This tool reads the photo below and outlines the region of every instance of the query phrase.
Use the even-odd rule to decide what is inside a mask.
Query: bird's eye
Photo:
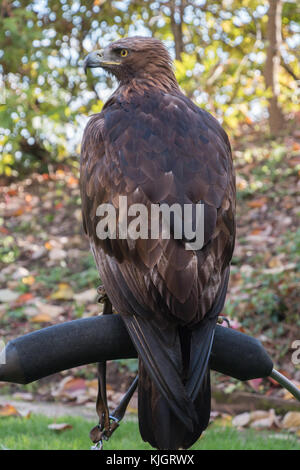
[[[128,54],[128,50],[124,49],[123,48],[120,52],[120,54],[122,57],[126,57]]]

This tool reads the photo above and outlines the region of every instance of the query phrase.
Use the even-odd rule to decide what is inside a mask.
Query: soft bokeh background
[[[233,259],[229,290],[224,313],[230,318],[232,327],[259,338],[280,370],[300,387],[300,373],[295,344],[300,339],[299,288],[300,231],[299,226],[300,119],[299,96],[300,12],[296,1],[267,0],[172,0],[77,1],[71,0],[12,1],[0,0],[0,339],[5,341],[33,330],[64,321],[99,314],[101,307],[95,300],[99,278],[82,229],[78,177],[80,142],[88,116],[101,110],[104,102],[116,86],[116,82],[100,71],[89,71],[85,77],[81,61],[87,53],[125,35],[152,35],[163,40],[175,61],[176,75],[181,87],[190,98],[217,117],[228,132],[232,146],[237,179],[237,241]],[[276,418],[297,406],[290,395],[268,379],[257,379],[245,383],[213,373],[213,417],[226,426],[241,426],[241,420],[232,421],[232,415],[242,411],[266,409],[266,414],[255,417],[264,421],[254,426],[281,430],[285,422]],[[94,365],[61,373],[26,386],[0,384],[0,416],[14,411],[10,408],[1,409],[1,403],[14,403],[15,399],[27,400],[35,405],[48,401],[77,405],[82,412],[91,407],[93,417],[97,386]],[[109,365],[108,394],[110,405],[117,403],[137,368],[136,361],[117,361]],[[136,398],[129,410],[136,413]],[[244,426],[252,426],[250,418]],[[293,419],[294,430],[300,432]],[[226,417],[217,414],[226,411]]]
[[[239,124],[256,122],[268,116],[268,100],[273,94],[278,102],[278,107],[286,116],[299,106],[297,87],[300,78],[299,57],[300,36],[299,11],[296,1],[270,1],[271,9],[267,0],[224,1],[202,0],[155,0],[91,1],[67,0],[17,1],[1,0],[0,7],[0,82],[1,87],[0,128],[0,173],[16,175],[21,174],[27,169],[39,168],[78,154],[81,131],[87,115],[100,109],[115,83],[103,73],[96,72],[97,78],[84,76],[80,63],[83,57],[94,48],[102,47],[122,36],[139,34],[152,35],[165,41],[175,61],[177,79],[187,95],[218,117],[230,131],[237,131]],[[284,124],[275,105],[276,122],[273,131],[278,132]]]

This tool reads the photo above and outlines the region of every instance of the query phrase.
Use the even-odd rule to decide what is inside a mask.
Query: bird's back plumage
[[[207,426],[210,412],[209,356],[217,317],[223,307],[227,287],[230,262],[234,244],[235,224],[234,220],[235,190],[230,146],[226,134],[214,118],[196,106],[178,90],[167,91],[142,81],[119,88],[106,104],[102,112],[91,117],[84,133],[81,162],[81,190],[84,226],[89,237],[102,282],[115,309],[122,315],[139,355],[139,417],[141,436],[155,448],[188,448]],[[139,202],[149,208],[151,204],[196,204],[201,200],[204,204],[204,246],[199,250],[186,250],[184,241],[171,238],[167,241],[160,236],[156,239],[99,239],[96,234],[97,208],[101,203],[110,203],[115,207],[118,219],[120,214],[119,195],[127,196],[128,206]]]

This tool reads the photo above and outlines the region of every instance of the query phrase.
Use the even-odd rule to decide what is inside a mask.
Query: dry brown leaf
[[[35,323],[42,323],[51,322],[52,318],[49,314],[44,313],[40,313],[30,318],[30,322]]]
[[[96,297],[97,293],[96,289],[94,289],[92,288],[74,295],[74,298],[77,303],[82,304],[94,301]]]
[[[254,422],[252,421],[263,419],[268,417],[269,415],[269,411],[259,410],[257,410],[250,413],[250,422]]]
[[[264,197],[250,201],[247,202],[247,205],[251,208],[260,208],[264,206],[267,202],[267,198],[265,197]]]
[[[64,307],[57,305],[53,305],[41,302],[37,300],[35,304],[38,309],[40,315],[41,314],[42,314],[50,316],[50,318],[55,318],[61,315],[64,311]]]
[[[293,149],[295,151],[296,151],[300,150],[300,144],[299,143],[295,141],[293,144],[292,150]]]
[[[268,263],[268,266],[271,268],[275,268],[282,267],[282,262],[280,257],[278,256],[274,256],[273,258],[272,256]]]
[[[75,391],[81,389],[86,388],[86,382],[85,380],[81,378],[77,378],[69,377],[68,380],[64,381],[63,379],[62,383],[63,381],[62,389],[66,391],[66,390],[71,391]]]
[[[247,382],[251,387],[253,389],[256,391],[258,391],[259,390],[262,383],[262,378],[255,378],[257,379],[252,379],[247,381]]]
[[[17,409],[12,405],[8,404],[4,405],[0,405],[0,417],[16,416],[21,416]]]
[[[55,261],[57,261],[65,259],[67,255],[67,253],[65,250],[57,248],[55,248],[50,251],[49,256],[50,260]]]
[[[288,412],[284,417],[281,424],[284,429],[299,428],[300,430],[300,412],[292,411],[290,412]]]
[[[250,235],[255,235],[253,236],[260,235],[264,230],[264,228],[257,228],[253,229],[250,233]]]
[[[94,380],[90,380],[86,381],[86,384],[88,388],[92,388],[98,390],[98,380],[96,379],[92,379]]]
[[[236,427],[243,427],[248,425],[250,421],[250,414],[249,412],[245,412],[235,416],[232,420],[232,425]]]
[[[71,376],[67,376],[60,382],[56,390],[52,392],[53,396],[63,397],[74,400],[74,398],[78,399],[80,395],[86,395],[87,387],[85,380],[80,378],[75,378]]]
[[[29,286],[33,285],[35,281],[35,277],[31,275],[30,276],[24,277],[23,276],[22,281],[25,285],[29,285]]]
[[[269,429],[274,425],[278,426],[278,419],[273,408],[270,410],[265,412],[263,411],[259,412],[254,412],[250,413],[250,427],[257,429]]]
[[[73,427],[73,426],[67,423],[54,423],[49,425],[48,424],[48,429],[53,430],[51,431],[61,432],[66,430],[74,428]]]
[[[33,294],[30,292],[22,294],[17,298],[17,299],[15,303],[17,305],[23,305],[28,302],[32,300],[33,298]]]
[[[74,298],[74,293],[70,285],[66,283],[60,283],[58,286],[58,290],[52,294],[51,294],[50,298],[52,299],[59,300],[70,300]]]

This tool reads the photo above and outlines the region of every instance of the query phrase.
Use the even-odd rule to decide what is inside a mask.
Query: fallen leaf
[[[277,425],[278,427],[278,419],[273,408],[270,410],[266,412],[262,411],[260,413],[254,412],[250,413],[250,426],[251,428],[260,429],[270,429],[273,425]],[[253,418],[255,417],[256,419]]]
[[[70,176],[67,181],[68,186],[70,187],[74,187],[78,186],[79,181],[78,178],[74,177],[75,176]]]
[[[65,283],[60,283],[58,286],[58,290],[52,294],[51,294],[50,298],[52,299],[59,300],[70,300],[74,298],[74,293],[70,285]]]
[[[25,285],[29,285],[30,286],[34,284],[35,280],[34,276],[28,276],[23,278],[22,277],[22,281]]]
[[[21,207],[14,211],[12,215],[16,217],[16,216],[20,216],[25,212],[26,208],[24,205],[23,207]]]
[[[7,405],[0,405],[0,417],[16,416],[20,416],[20,414],[17,409],[13,406],[9,404],[5,404]]]
[[[300,144],[298,142],[294,142],[293,145],[292,149],[295,151],[296,151],[300,150]]]
[[[243,427],[248,425],[250,421],[250,413],[248,412],[246,412],[235,416],[232,421],[232,425],[236,427]]]
[[[25,294],[21,294],[17,299],[15,303],[17,305],[23,305],[27,302],[28,302],[33,299],[33,294],[31,293],[23,293]]]
[[[67,254],[67,253],[65,250],[56,248],[50,251],[49,256],[50,260],[56,261],[61,260],[66,258]]]
[[[255,235],[260,235],[263,231],[265,229],[261,228],[257,228],[253,229],[250,233],[250,235],[254,235],[257,236]]]
[[[300,430],[300,412],[292,411],[290,412],[288,412],[284,417],[281,424],[284,429],[299,428]]]
[[[91,398],[96,398],[98,393],[98,380],[96,379],[92,379],[94,380],[89,380],[86,382],[87,390],[87,396]]]
[[[97,293],[96,289],[89,289],[87,290],[74,295],[74,298],[76,302],[82,304],[93,301],[95,300]]]
[[[15,189],[9,189],[7,192],[8,195],[11,196],[16,196],[18,195],[18,191]]]
[[[17,293],[9,289],[0,289],[0,302],[4,303],[5,302],[11,302],[15,300],[19,297],[19,293]]]
[[[267,198],[265,197],[264,197],[250,201],[247,202],[247,205],[251,208],[259,208],[263,207],[266,203],[267,202]]]
[[[255,378],[257,379],[252,379],[247,381],[247,382],[250,386],[250,387],[256,391],[258,391],[260,388],[260,386],[262,382],[262,378]]]
[[[29,271],[26,268],[22,267],[18,267],[16,271],[13,273],[12,278],[12,279],[17,280],[22,279],[24,277],[29,275]]]
[[[259,410],[257,410],[250,413],[250,422],[252,422],[256,420],[267,418],[269,415],[269,411]]]
[[[30,322],[35,323],[44,323],[51,322],[52,318],[50,315],[44,313],[40,313],[30,318]]]
[[[37,300],[35,303],[36,307],[38,308],[39,314],[47,315],[51,318],[55,318],[61,315],[64,311],[64,307],[57,305],[48,304]]]
[[[51,251],[49,250],[53,250],[51,249],[53,248],[50,242],[45,242],[44,246],[47,250]]]
[[[93,380],[88,380],[86,383],[86,384],[88,388],[92,388],[98,390],[98,380],[96,379],[91,379]]]
[[[52,394],[55,396],[68,398],[73,400],[74,398],[78,398],[80,394],[85,394],[87,389],[85,380],[81,378],[76,378],[71,376],[67,376],[60,382],[57,388]]]
[[[279,256],[275,256],[273,257],[269,260],[268,265],[271,268],[276,268],[280,267],[281,269],[282,265],[282,262]]]
[[[45,255],[46,252],[47,254],[47,251],[45,247],[41,247],[34,249],[32,255],[31,254],[31,259],[34,260],[38,259]]]
[[[74,428],[73,427],[73,426],[67,423],[55,423],[48,425],[48,429],[58,432],[61,432],[66,430]]]
[[[81,378],[67,377],[61,383],[63,390],[67,390],[72,391],[84,388],[86,387],[86,382],[85,380]]]

